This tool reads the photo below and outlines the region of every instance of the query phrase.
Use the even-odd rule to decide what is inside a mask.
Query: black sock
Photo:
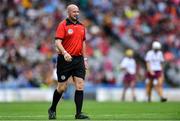
[[[54,91],[52,104],[50,108],[51,110],[56,111],[56,107],[62,95],[62,93],[59,93],[57,90],[57,89]]]
[[[81,113],[83,102],[83,91],[81,90],[76,90],[75,93],[74,99],[76,106],[76,114],[77,114]]]

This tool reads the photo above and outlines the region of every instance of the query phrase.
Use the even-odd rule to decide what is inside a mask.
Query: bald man
[[[84,82],[85,76],[85,70],[87,67],[87,60],[85,48],[86,48],[85,39],[86,41],[85,34],[85,27],[80,23],[78,19],[79,17],[79,9],[76,5],[72,4],[67,6],[67,11],[68,15],[66,19],[59,23],[55,35],[55,43],[56,49],[58,53],[57,66],[57,70],[58,84],[56,90],[54,91],[53,98],[51,106],[48,111],[49,117],[49,119],[56,119],[56,107],[58,103],[61,98],[64,91],[66,90],[68,81],[67,80],[71,77],[72,77],[76,90],[75,89],[74,101],[76,106],[76,110],[75,119],[89,119],[89,117],[82,113],[83,99]]]

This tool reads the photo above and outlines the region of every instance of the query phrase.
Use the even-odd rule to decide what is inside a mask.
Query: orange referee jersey
[[[59,23],[59,24],[56,31],[55,35],[55,39],[60,39],[62,40],[62,44],[64,48],[69,54],[73,56],[77,56],[82,55],[82,50],[83,42],[86,38],[85,37],[85,28],[79,21],[75,24],[72,22],[67,18],[68,19],[66,19]]]

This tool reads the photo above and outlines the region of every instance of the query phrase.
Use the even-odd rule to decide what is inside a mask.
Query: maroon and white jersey
[[[149,62],[151,70],[154,71],[161,71],[162,69],[161,64],[164,60],[164,58],[162,52],[160,51],[155,52],[154,50],[149,50],[151,51],[148,51],[145,57],[145,61],[148,62]]]
[[[120,67],[126,69],[126,71],[130,74],[135,74],[136,72],[136,63],[134,59],[132,58],[124,57],[122,61],[120,66],[122,66]]]

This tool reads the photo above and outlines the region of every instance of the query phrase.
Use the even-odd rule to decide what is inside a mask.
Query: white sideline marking
[[[32,117],[48,117],[48,113],[47,115],[25,115],[15,114],[13,115],[0,115],[0,118],[4,118],[8,117],[6,118],[10,117],[8,118],[13,117],[25,118]],[[92,115],[88,115],[91,117],[116,117],[129,115],[133,116],[131,115],[138,115],[136,114],[129,114],[124,113],[120,114],[112,114],[114,115],[110,114],[98,115],[94,114]],[[141,113],[141,115],[148,115],[146,116],[157,115],[154,113]],[[74,115],[63,115],[62,117],[64,118],[69,117],[74,117]],[[170,114],[175,114],[173,113],[167,113]]]
[[[20,119],[12,120],[12,118],[27,118],[29,119],[23,119],[23,120],[21,119],[23,121],[48,121],[48,115],[23,115],[25,116],[21,115],[15,114],[17,115],[11,115],[9,116],[5,115],[1,116],[0,114],[0,121],[19,121]],[[122,118],[118,119],[118,117],[123,115],[125,116],[130,114],[118,114],[112,115],[108,114],[102,115],[97,115],[93,114],[95,115],[89,115],[91,118],[91,120],[96,121],[126,121],[124,120],[129,121],[141,121],[141,119],[124,119]],[[72,117],[74,118],[74,115],[64,115],[63,114],[62,119],[57,119],[57,121],[61,120],[62,121],[74,121],[74,119],[64,119],[65,118],[72,118]],[[163,120],[164,119],[142,119],[142,121],[179,121],[176,119],[170,119],[172,120],[167,119]],[[112,118],[110,117],[115,118],[117,119],[103,119],[105,120],[99,119],[93,119],[94,117],[98,118],[107,117]],[[150,113],[152,114],[142,114],[145,115],[154,115],[154,113]],[[34,119],[35,118],[46,118],[44,119]],[[11,119],[6,119],[6,118],[10,118]],[[33,119],[31,119],[29,118],[33,118]],[[134,115],[136,115],[135,113]],[[1,119],[2,118],[4,119]]]
[[[6,118],[13,117],[18,117],[22,118],[25,117],[23,118],[32,117],[47,117],[49,115],[38,115],[32,116],[34,115],[28,115],[24,116],[14,115],[9,116],[3,115],[5,116],[0,116],[0,118],[4,118],[8,117]]]
[[[36,117],[36,118],[41,117],[48,117],[48,115],[25,115],[27,116],[23,115],[25,116],[21,115],[12,115],[8,116],[6,115],[2,115],[4,116],[0,116],[0,118],[9,118],[13,117],[11,118],[15,117],[19,118],[23,118]],[[96,115],[96,117],[114,117],[122,115],[123,114],[112,115],[106,114],[108,115]],[[63,115],[62,117],[64,118],[69,117],[74,117],[74,115]],[[94,117],[94,115],[89,115],[90,117]]]
[[[1,116],[0,117],[47,117],[48,115],[49,114],[45,115],[27,115],[25,116],[21,115],[23,116],[17,115],[9,115],[11,116],[7,115],[9,116],[5,115]],[[105,117],[103,116],[107,117],[114,116],[119,116],[123,114],[111,115],[107,114],[105,115],[96,115],[100,117]],[[64,115],[61,117],[71,117],[75,115],[73,115]],[[90,115],[88,116],[92,116],[94,115]]]

